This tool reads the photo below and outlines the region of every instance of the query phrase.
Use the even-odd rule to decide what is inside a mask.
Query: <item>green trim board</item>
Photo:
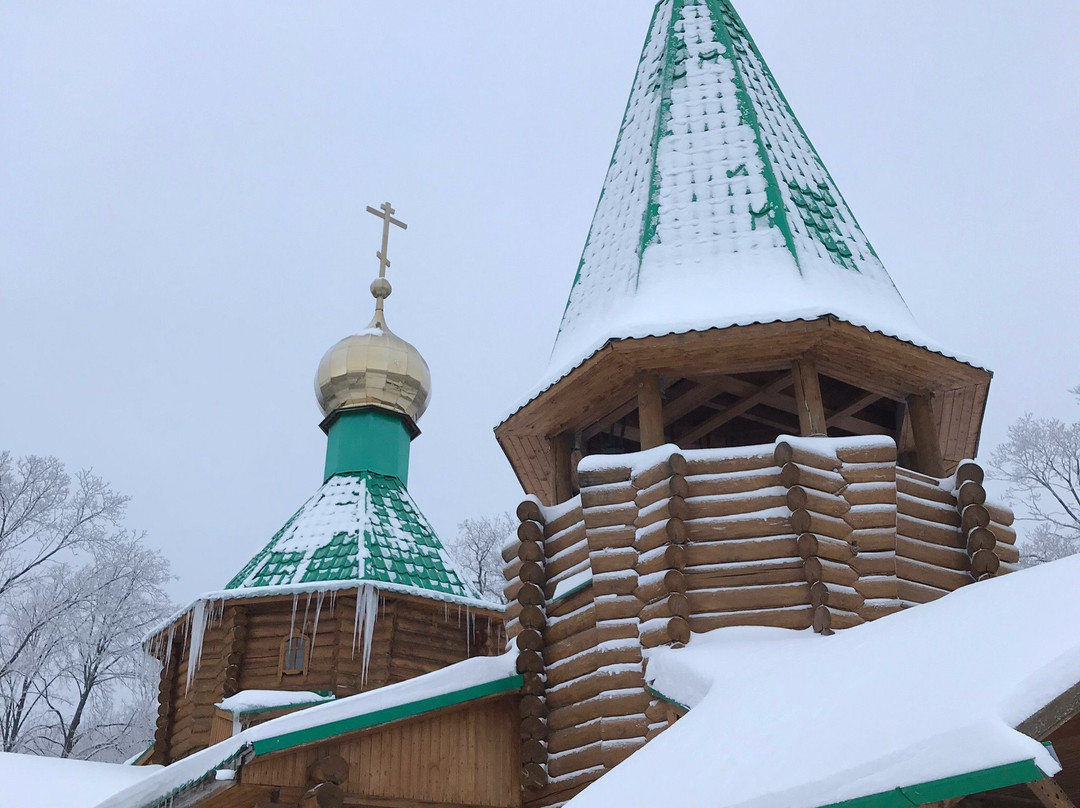
[[[365,714],[335,721],[329,723],[255,741],[252,748],[256,757],[284,750],[353,732],[417,716],[484,698],[520,690],[523,684],[523,675],[517,674],[505,678]]]
[[[652,695],[663,701],[676,707],[686,712],[690,712],[690,707],[675,700],[667,696],[650,686],[646,686],[647,691]]]
[[[828,805],[820,808],[916,808],[927,804],[1046,779],[1047,775],[1037,766],[1034,760],[1025,760],[915,785]]]

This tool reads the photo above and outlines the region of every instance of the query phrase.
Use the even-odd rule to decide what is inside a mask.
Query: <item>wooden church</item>
[[[1012,512],[988,500],[976,456],[991,374],[922,333],[729,0],[661,0],[656,5],[594,221],[573,283],[549,369],[495,433],[527,495],[517,510],[521,525],[504,547],[507,606],[486,602],[456,567],[407,490],[409,451],[431,390],[429,369],[418,351],[386,326],[387,237],[398,221],[389,203],[376,211],[384,226],[375,316],[367,328],[332,347],[319,365],[316,386],[328,444],[323,486],[221,591],[202,596],[146,641],[162,665],[156,737],[137,778],[100,803],[101,808],[341,808],[521,808],[676,805],[818,808],[1071,806],[1080,800],[1080,651],[1080,605],[1067,595],[1071,561],[1018,573]]]

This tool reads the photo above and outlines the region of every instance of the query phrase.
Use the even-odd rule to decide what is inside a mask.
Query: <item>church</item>
[[[82,808],[640,808],[662,805],[756,808],[1066,808],[1080,801],[1080,603],[1074,594],[1080,558],[1020,571],[1013,512],[988,498],[977,453],[992,373],[935,341],[918,325],[786,99],[730,0],[659,0],[651,21],[608,172],[547,368],[494,432],[523,490],[516,533],[502,545],[506,604],[487,602],[457,567],[408,488],[410,452],[431,393],[432,375],[420,352],[392,329],[389,241],[406,227],[390,203],[369,210],[384,227],[372,320],[326,351],[315,374],[327,454],[321,486],[241,570],[222,570],[223,589],[201,595],[154,631],[144,646],[161,664],[155,743],[129,765],[34,760],[35,803]]]

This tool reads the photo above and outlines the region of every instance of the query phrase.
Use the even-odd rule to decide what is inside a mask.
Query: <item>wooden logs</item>
[[[833,633],[831,629],[832,619],[830,610],[825,606],[819,606],[813,610],[813,617],[812,626],[815,632],[826,636]]]
[[[1001,565],[1000,559],[993,551],[993,549],[980,549],[971,556],[971,574],[977,578],[987,575],[993,575],[997,573]]]
[[[650,648],[665,644],[680,643],[684,644],[689,642],[691,634],[690,625],[687,618],[676,616],[665,619],[659,619],[642,625],[640,629],[640,640],[643,647]]]
[[[540,505],[533,499],[526,499],[519,504],[516,510],[516,514],[520,522],[524,523],[530,521],[543,524],[544,520]]]
[[[798,550],[800,557],[806,560],[816,556],[831,561],[842,563],[847,563],[857,555],[857,550],[846,541],[823,536],[818,536],[812,533],[803,533],[798,540]]]
[[[515,641],[516,647],[521,651],[528,651],[539,652],[543,650],[544,646],[544,642],[540,632],[535,629],[524,629],[516,636]]]
[[[972,481],[980,484],[984,483],[985,475],[984,471],[978,463],[969,460],[963,462],[958,466],[955,477],[957,489],[965,482]]]
[[[523,606],[543,606],[545,602],[544,592],[540,587],[533,583],[523,584],[518,593],[517,600]]]
[[[538,605],[523,605],[517,618],[524,629],[533,629],[542,631],[546,624],[546,617],[544,612]]]
[[[780,442],[775,445],[773,456],[775,464],[782,469],[793,463],[803,467],[831,472],[837,471],[841,465],[835,458],[824,454],[820,455],[806,450],[801,447],[795,447],[786,442]]]
[[[970,504],[978,504],[983,505],[986,501],[986,494],[985,490],[981,484],[973,481],[966,481],[958,488],[956,496],[957,496],[958,507],[961,511]]]
[[[802,509],[809,510],[829,517],[842,518],[850,510],[850,506],[842,497],[827,494],[802,486],[794,486],[788,489],[786,496],[786,505],[790,510],[795,511]]]
[[[517,530],[518,545],[516,549],[516,582],[520,584],[515,594],[514,606],[518,609],[516,634],[513,639],[518,652],[516,668],[523,678],[523,694],[519,702],[521,749],[521,780],[524,788],[541,789],[548,783],[545,767],[548,707],[545,698],[544,656],[545,642],[543,631],[547,623],[545,589],[548,584],[549,575],[543,510],[531,499],[520,504],[517,513],[521,523]],[[569,498],[569,461],[565,456],[556,469],[562,496]],[[568,457],[569,447],[564,444],[565,453]],[[507,558],[509,570],[513,565]]]
[[[528,791],[539,791],[546,787],[548,782],[547,773],[543,765],[535,762],[531,761],[523,764],[521,771],[521,782],[522,788]]]

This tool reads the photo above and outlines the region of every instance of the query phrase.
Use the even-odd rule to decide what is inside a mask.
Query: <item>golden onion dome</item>
[[[388,329],[382,309],[382,301],[390,294],[389,283],[381,279],[372,284],[372,292],[379,301],[374,318],[365,330],[340,341],[325,354],[319,364],[315,384],[318,403],[325,417],[344,408],[372,406],[406,416],[414,423],[423,415],[429,403],[431,390],[431,375],[427,363],[415,347]]]

